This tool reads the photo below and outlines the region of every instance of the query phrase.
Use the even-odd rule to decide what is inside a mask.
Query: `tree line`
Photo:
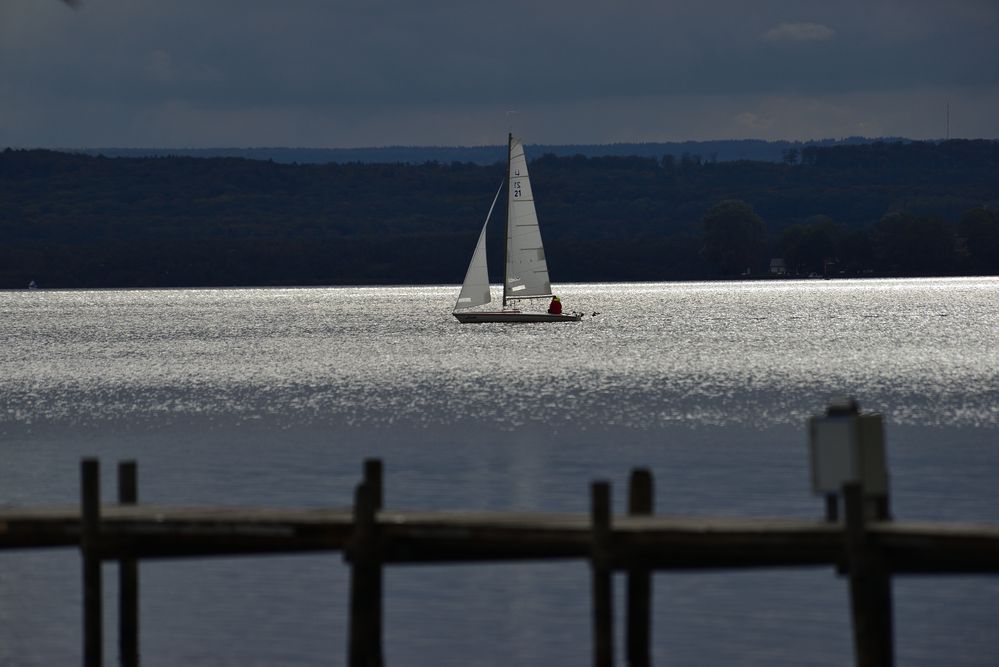
[[[454,161],[488,165],[506,159],[507,144],[475,146],[393,146],[354,148],[299,148],[277,147],[233,148],[90,148],[73,151],[85,154],[112,157],[153,157],[180,156],[204,158],[225,157],[303,164],[348,163],[398,163],[421,164],[430,161],[450,162]],[[659,158],[666,154],[699,154],[711,161],[743,159],[780,162],[792,154],[799,155],[807,147],[874,143],[873,139],[854,137],[804,141],[726,140],[561,145],[553,144],[527,144],[527,155],[551,154],[561,156],[583,155],[591,157],[614,156],[637,156]]]
[[[48,151],[8,149],[0,153],[0,288],[22,288],[32,280],[44,287],[96,287],[459,283],[493,195],[505,176],[505,165],[430,162],[423,164],[288,164],[233,158],[114,158]],[[720,162],[691,153],[651,157],[542,155],[529,164],[549,264],[558,281],[677,280],[769,275],[781,265],[786,275],[881,276],[999,274],[999,142],[957,140],[945,142],[892,142],[789,149],[781,162],[743,161]],[[491,225],[489,264],[498,282],[502,268],[502,225]],[[494,220],[506,215],[498,203]]]

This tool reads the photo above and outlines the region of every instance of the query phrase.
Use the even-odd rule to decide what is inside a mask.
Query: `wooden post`
[[[846,483],[843,488],[845,508],[846,558],[849,569],[852,619],[854,636],[854,647],[857,667],[890,667],[893,663],[893,630],[891,581],[880,550],[871,541],[866,529],[865,503],[862,486],[858,483]]]
[[[890,503],[889,496],[886,494],[879,496],[875,496],[871,501],[873,506],[872,513],[874,518],[879,521],[890,521],[891,519]]]
[[[139,667],[139,611],[138,600],[139,594],[138,571],[138,561],[134,558],[122,558],[119,562],[119,653],[121,667]],[[135,505],[138,500],[137,477],[137,465],[135,461],[121,461],[118,467],[118,502],[123,505]]]
[[[827,493],[825,496],[826,521],[830,523],[834,523],[838,521],[839,518],[838,513],[838,496],[834,493]]]
[[[380,564],[377,554],[374,491],[366,482],[357,487],[354,510],[354,534],[346,555],[351,562],[350,617],[348,652],[349,667],[382,667],[381,638],[379,634],[381,601],[375,597],[380,594]]]
[[[594,667],[611,667],[614,663],[613,628],[613,578],[611,544],[612,529],[611,520],[611,491],[609,482],[594,482],[591,487],[591,515],[593,538],[591,559],[593,583],[593,653]]]
[[[372,545],[375,551],[372,562],[372,570],[369,574],[371,591],[371,611],[367,622],[371,624],[370,650],[372,654],[372,664],[379,665],[384,664],[383,647],[383,568],[377,553],[377,520],[373,513],[372,523],[374,530]],[[383,484],[383,465],[380,459],[370,458],[364,460],[363,476],[365,485],[371,492],[372,512],[376,513],[382,510],[384,501]]]
[[[364,460],[364,483],[369,485],[373,492],[373,499],[376,511],[383,509],[383,465],[381,459],[371,458]]]
[[[651,663],[650,644],[651,630],[651,601],[652,579],[650,570],[633,568],[628,570],[627,611],[627,662],[630,667],[648,667]],[[634,469],[631,474],[629,488],[629,516],[646,516],[654,513],[654,490],[652,473],[647,469]]]
[[[99,462],[91,457],[81,461],[81,542],[83,589],[83,667],[100,667],[102,663],[102,596],[101,563],[99,548],[100,522],[100,481]]]

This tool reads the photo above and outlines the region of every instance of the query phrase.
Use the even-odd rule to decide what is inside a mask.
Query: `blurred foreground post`
[[[119,654],[122,667],[139,667],[139,647],[138,643],[139,625],[139,604],[138,564],[135,558],[126,557],[119,560]],[[137,478],[137,465],[135,461],[121,461],[118,468],[118,500],[120,505],[134,505],[138,501]]]
[[[889,667],[894,664],[893,648],[892,590],[890,576],[880,549],[872,540],[866,528],[867,518],[862,486],[858,482],[844,484],[846,553],[850,580],[851,607],[854,638],[854,647],[857,667]]]
[[[650,649],[651,635],[651,599],[652,581],[651,572],[647,569],[632,567],[628,572],[626,638],[627,662],[630,667],[648,667],[651,663]],[[652,515],[654,511],[654,490],[652,472],[645,468],[633,470],[630,477],[629,492],[629,516],[645,516]]]
[[[591,487],[591,505],[592,547],[591,560],[593,583],[593,619],[594,663],[595,667],[612,667],[614,660],[613,633],[613,572],[611,560],[611,503],[610,484],[606,482],[594,482]]]
[[[372,588],[372,604],[374,608],[368,621],[372,624],[371,634],[372,638],[371,650],[374,657],[374,664],[381,666],[384,662],[382,642],[383,630],[383,571],[380,555],[377,551],[377,540],[379,536],[376,531],[374,536],[377,565],[370,574],[370,584]],[[373,512],[376,513],[382,510],[384,506],[383,477],[383,465],[380,459],[370,458],[364,460],[364,482],[372,491]],[[377,532],[376,518],[373,516],[373,524]]]
[[[102,597],[101,560],[99,551],[100,521],[100,479],[99,463],[96,459],[88,458],[81,461],[81,542],[83,589],[83,661],[84,667],[100,667],[102,663]]]
[[[351,667],[381,667],[383,663],[381,628],[382,612],[381,589],[382,575],[377,533],[376,512],[381,501],[381,465],[379,461],[370,460],[365,462],[365,481],[356,488],[354,510],[354,534],[345,554],[351,564],[348,662]]]

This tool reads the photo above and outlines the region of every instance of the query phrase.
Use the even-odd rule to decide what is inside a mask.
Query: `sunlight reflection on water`
[[[96,423],[208,415],[224,420],[264,418],[281,423],[440,425],[465,419],[509,429],[537,419],[556,426],[567,419],[576,428],[656,428],[665,423],[740,424],[797,423],[832,395],[851,394],[877,407],[897,423],[994,426],[999,418],[996,328],[999,317],[996,279],[793,281],[727,283],[566,285],[561,291],[568,308],[601,314],[574,325],[459,325],[447,314],[455,293],[452,287],[20,292],[0,293],[4,323],[0,363],[3,380],[0,420],[7,431],[30,422]]]

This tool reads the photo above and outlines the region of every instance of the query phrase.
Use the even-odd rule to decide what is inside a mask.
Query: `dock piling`
[[[626,656],[629,667],[648,667],[651,663],[650,647],[651,639],[651,602],[652,580],[651,572],[647,569],[639,568],[630,568],[627,575],[627,627]],[[647,516],[654,514],[654,487],[652,472],[644,467],[632,470],[629,482],[629,516]]]
[[[376,458],[364,459],[364,483],[368,484],[373,493],[374,508],[376,512],[383,509],[384,500],[383,485],[383,464],[381,460]]]
[[[609,482],[594,482],[591,486],[592,549],[591,560],[593,583],[593,619],[594,663],[595,667],[611,667],[614,663],[613,628],[613,576],[612,561],[611,488]]]
[[[136,559],[127,557],[119,559],[119,647],[120,663],[122,667],[138,667],[139,663],[139,597],[138,564]],[[138,500],[137,463],[133,460],[119,462],[118,471],[118,502],[122,505],[135,505]]]
[[[825,518],[828,523],[836,523],[839,519],[838,498],[838,494],[832,493],[828,493],[824,495],[825,505]]]
[[[366,480],[356,488],[354,511],[354,531],[346,555],[351,564],[349,636],[348,641],[348,662],[351,667],[381,667],[383,663],[381,628],[381,592],[382,568],[377,543],[376,509],[379,494],[380,466],[365,463]]]
[[[372,570],[369,575],[372,599],[370,603],[373,608],[367,620],[371,625],[371,650],[373,654],[373,664],[382,665],[384,661],[382,645],[383,629],[383,568],[380,559],[377,555],[377,540],[378,536],[376,531],[374,538],[375,552]],[[376,458],[370,458],[364,460],[364,484],[370,489],[373,513],[383,510],[384,502],[383,477],[383,465],[381,460]],[[377,518],[374,513],[372,519],[373,525],[377,532]]]
[[[891,580],[881,552],[868,533],[866,512],[869,506],[860,483],[851,482],[844,485],[846,559],[849,571],[854,647],[857,667],[890,667],[894,664]]]
[[[81,461],[81,537],[80,545],[82,557],[83,599],[83,667],[101,667],[103,658],[102,653],[102,591],[100,545],[100,474],[98,459],[88,458]]]

